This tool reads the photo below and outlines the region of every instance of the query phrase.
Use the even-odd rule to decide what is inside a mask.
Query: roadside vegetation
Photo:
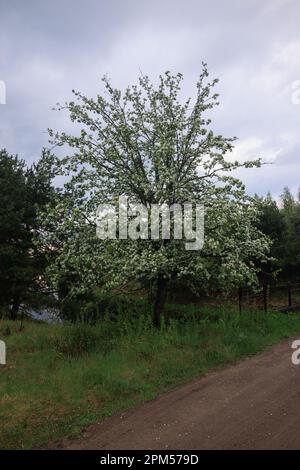
[[[246,311],[241,315],[229,308],[213,308],[201,309],[191,306],[167,305],[165,318],[160,329],[154,328],[147,304],[140,303],[140,316],[136,317],[125,311],[114,317],[107,317],[96,324],[78,323],[59,325],[52,325],[25,320],[21,329],[19,321],[3,320],[0,324],[0,336],[5,340],[7,347],[7,365],[0,367],[0,449],[24,449],[45,447],[66,436],[79,436],[86,426],[112,414],[151,399],[163,392],[201,375],[214,368],[231,363],[245,356],[253,354],[286,337],[300,332],[300,314],[288,315]],[[179,308],[182,312],[181,318],[176,318]]]

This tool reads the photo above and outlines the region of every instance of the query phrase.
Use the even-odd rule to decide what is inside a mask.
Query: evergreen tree
[[[34,242],[34,234],[39,229],[37,216],[39,208],[49,201],[53,192],[51,185],[51,179],[44,164],[46,151],[38,163],[27,169],[25,162],[17,157],[9,155],[6,150],[0,150],[0,306],[10,310],[10,315],[14,320],[19,310],[20,304],[28,299],[39,286],[40,276],[44,268],[45,260],[44,254],[36,249]]]

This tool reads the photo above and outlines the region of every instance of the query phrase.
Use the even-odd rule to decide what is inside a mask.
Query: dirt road
[[[291,364],[291,338],[261,354],[243,361],[222,371],[213,372],[195,381],[125,413],[117,415],[89,428],[81,439],[72,441],[65,441],[61,447],[71,449],[195,449],[300,449],[300,367]]]

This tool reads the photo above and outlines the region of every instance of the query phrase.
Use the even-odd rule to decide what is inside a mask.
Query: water
[[[26,309],[26,314],[33,319],[40,321],[42,321],[48,323],[62,323],[62,319],[59,316],[59,311],[55,309],[43,309],[38,311],[33,309]]]

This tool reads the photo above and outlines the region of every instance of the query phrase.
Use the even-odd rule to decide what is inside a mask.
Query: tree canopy
[[[131,282],[152,283],[156,285],[155,319],[158,324],[167,285],[170,280],[179,279],[195,289],[199,286],[209,289],[227,290],[242,284],[256,283],[256,260],[266,261],[269,242],[255,224],[258,215],[257,202],[246,194],[244,184],[230,173],[241,167],[249,168],[260,165],[260,160],[242,162],[233,160],[231,156],[235,138],[227,138],[213,132],[208,112],[218,103],[214,87],[218,80],[208,81],[208,68],[204,65],[196,86],[196,97],[182,103],[180,97],[183,75],[167,72],[159,78],[158,86],[153,85],[147,76],[140,76],[138,85],[129,86],[123,93],[113,87],[108,79],[104,77],[106,96],[99,95],[91,99],[78,92],[74,92],[75,100],[59,106],[59,110],[67,110],[74,124],[74,135],[50,130],[51,144],[70,149],[61,157],[48,156],[55,174],[65,176],[64,197],[58,199],[54,210],[48,209],[44,219],[45,228],[51,226],[56,229],[45,231],[44,244],[58,248],[56,256],[48,271],[50,280],[57,286],[65,269],[75,278],[74,292],[84,292],[98,285],[105,291],[119,288]],[[100,203],[117,204],[118,196],[126,196],[129,203],[139,203],[148,208],[153,204],[202,204],[205,209],[205,240],[202,250],[186,251],[185,240],[100,240],[96,237],[95,214]]]
[[[279,278],[292,281],[300,281],[300,199],[294,197],[289,188],[285,187],[279,201],[274,200],[269,193],[266,198],[258,197],[258,203],[260,210],[260,214],[258,226],[263,232],[269,236],[272,242],[271,249],[271,256],[273,260],[268,267],[269,271],[277,274]]]

